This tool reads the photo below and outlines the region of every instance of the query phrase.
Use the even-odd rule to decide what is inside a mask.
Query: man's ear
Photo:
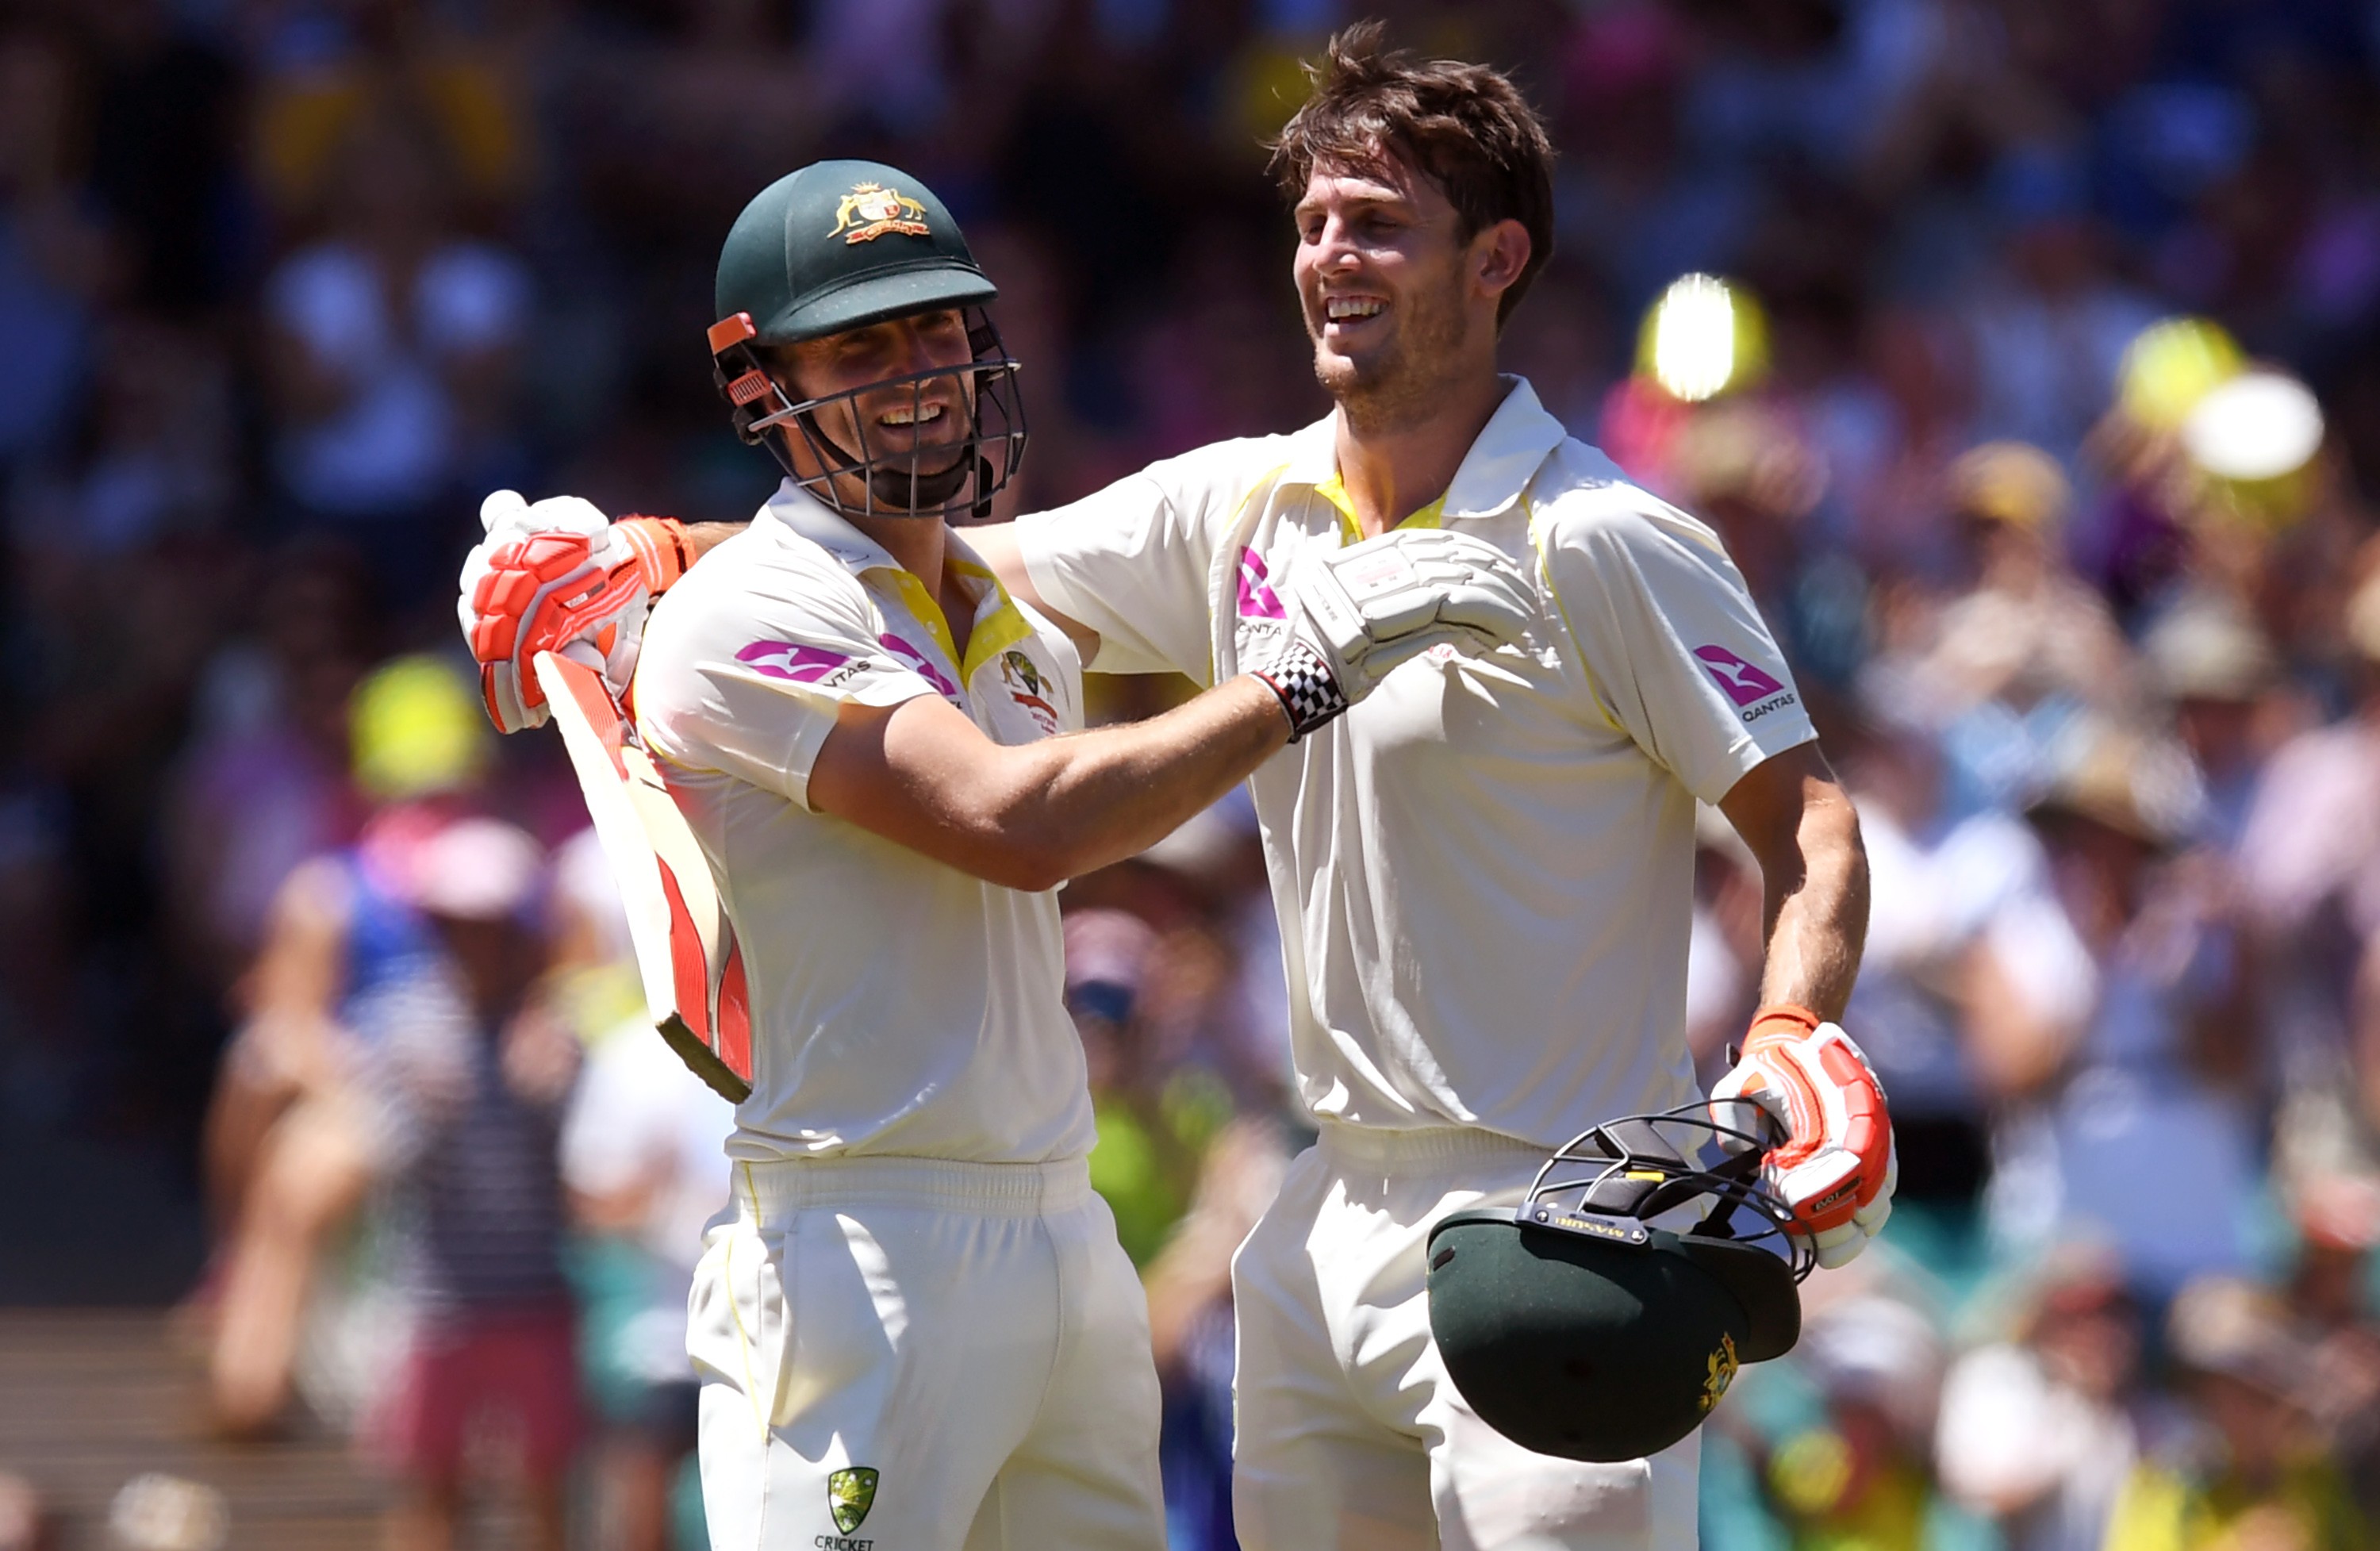
[[[1533,246],[1525,227],[1517,220],[1508,218],[1483,228],[1470,242],[1470,265],[1475,283],[1490,300],[1499,300],[1521,277],[1528,264]]]

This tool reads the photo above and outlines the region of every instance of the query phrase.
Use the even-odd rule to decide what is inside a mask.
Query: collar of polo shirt
[[[1401,520],[1397,527],[1441,527],[1447,521],[1494,515],[1509,508],[1521,496],[1545,458],[1567,438],[1567,430],[1544,408],[1528,382],[1514,374],[1500,374],[1507,394],[1469,450],[1443,495]],[[1306,485],[1339,512],[1342,545],[1363,538],[1336,462],[1336,415],[1298,432],[1281,485]]]
[[[788,479],[763,509],[795,533],[820,545],[856,576],[880,572],[958,673],[958,684],[966,685],[978,667],[1032,635],[1032,628],[990,570],[954,530],[948,537],[946,563],[969,583],[978,604],[966,652],[962,657],[939,600],[920,578],[906,571],[887,551]]]

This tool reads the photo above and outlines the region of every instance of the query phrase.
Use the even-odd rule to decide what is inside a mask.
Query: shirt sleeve
[[[1604,716],[1703,801],[1715,804],[1763,760],[1815,737],[1780,648],[1759,613],[1742,576],[1708,528],[1636,491],[1621,502],[1607,488],[1600,500],[1554,514],[1538,537],[1544,573],[1593,696]]]
[[[636,683],[638,729],[650,748],[684,769],[725,774],[808,806],[807,784],[815,758],[845,702],[888,708],[939,690],[887,648],[874,612],[857,581],[838,566],[737,563],[722,549],[713,586],[699,567],[657,604],[640,653]]]
[[[1099,633],[1099,648],[1085,668],[1110,673],[1181,673],[1203,686],[1212,679],[1210,572],[1214,551],[1216,510],[1229,502],[1214,478],[1217,462],[1238,463],[1246,444],[1226,443],[1190,455],[1159,463],[1066,507],[1019,517],[1017,536],[1022,561],[1038,595],[1050,608]]]

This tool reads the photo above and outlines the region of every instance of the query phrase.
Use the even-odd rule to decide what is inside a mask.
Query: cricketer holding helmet
[[[1550,154],[1542,126],[1509,80],[1483,67],[1382,53],[1370,32],[1342,38],[1276,153],[1297,229],[1293,275],[1334,415],[1299,433],[1206,447],[1013,530],[1033,595],[1089,633],[1085,657],[1102,670],[1229,673],[1305,567],[1370,534],[1434,527],[1486,539],[1530,569],[1537,612],[1515,648],[1405,668],[1352,716],[1260,768],[1252,781],[1285,948],[1299,1087],[1322,1133],[1236,1256],[1235,1519],[1250,1551],[1422,1546],[1689,1548],[1696,1544],[1695,1437],[1630,1464],[1586,1464],[1530,1453],[1486,1427],[1448,1381],[1427,1324],[1425,1243],[1439,1217],[1523,1188],[1548,1152],[1601,1120],[1695,1097],[1682,1032],[1696,798],[1719,806],[1763,866],[1769,931],[1762,1009],[1723,1092],[1778,1105],[1792,1132],[1768,1169],[1830,1264],[1848,1258],[1885,1215],[1891,1148],[1873,1076],[1837,1027],[1864,938],[1866,879],[1852,808],[1826,767],[1784,659],[1712,531],[1638,488],[1494,368],[1498,329],[1550,253]]]
[[[1695,1438],[1633,1464],[1587,1465],[1529,1453],[1485,1427],[1447,1380],[1426,1322],[1424,1244],[1447,1213],[1519,1192],[1548,1151],[1604,1119],[1693,1098],[1682,1026],[1695,799],[1716,803],[1761,862],[1768,903],[1763,1006],[1718,1096],[1767,1107],[1791,1132],[1764,1169],[1828,1265],[1853,1255],[1888,1212],[1894,1166],[1880,1091],[1840,1027],[1864,933],[1867,880],[1852,807],[1824,763],[1783,656],[1711,530],[1639,488],[1543,411],[1527,383],[1495,371],[1498,330],[1551,251],[1550,151],[1540,121],[1507,79],[1484,67],[1383,53],[1367,30],[1342,35],[1276,157],[1297,226],[1293,273],[1333,415],[1296,434],[1220,443],[1160,464],[1068,508],[969,535],[1012,590],[1057,615],[1094,666],[1221,681],[1293,623],[1285,597],[1366,535],[1438,530],[1487,541],[1529,570],[1533,614],[1521,642],[1489,655],[1433,654],[1394,674],[1356,711],[1259,768],[1252,782],[1282,930],[1300,1090],[1322,1131],[1237,1257],[1236,1528],[1250,1548],[1456,1546],[1691,1547],[1695,1542]]]
[[[1450,535],[1397,536],[1299,593],[1292,628],[1248,653],[1258,667],[1147,723],[1080,734],[1076,651],[1032,606],[1014,600],[943,519],[981,507],[1015,466],[1024,434],[1010,361],[983,307],[995,296],[945,209],[914,178],[875,163],[811,164],[756,197],[725,241],[710,345],[740,430],[775,454],[788,476],[759,515],[653,609],[634,681],[637,725],[704,849],[744,951],[754,1032],[753,1084],[730,1141],[735,1200],[709,1230],[689,1302],[689,1350],[700,1379],[700,1463],[713,1545],[723,1547],[1159,1547],[1158,1388],[1140,1287],[1084,1163],[1094,1137],[1082,1048],[1066,1011],[1055,884],[1152,843],[1293,738],[1317,732],[1396,662],[1443,644],[1493,647],[1519,633],[1529,611],[1526,582],[1494,548]],[[556,540],[533,538],[475,555],[475,598],[551,584]],[[637,571],[679,542],[652,523],[635,532]],[[585,587],[547,599],[588,607]]]

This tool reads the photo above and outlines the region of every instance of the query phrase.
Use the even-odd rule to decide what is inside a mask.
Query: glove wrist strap
[[[635,554],[640,576],[649,592],[658,597],[681,578],[694,560],[686,540],[686,526],[676,518],[634,515],[621,518],[614,527]]]
[[[1276,694],[1290,725],[1290,742],[1293,744],[1344,712],[1351,705],[1319,651],[1304,642],[1291,641],[1278,657],[1265,666],[1249,672]]]
[[[1744,1048],[1747,1051],[1764,1044],[1801,1037],[1815,1032],[1825,1020],[1812,1010],[1797,1004],[1775,1003],[1763,1006],[1754,1015],[1746,1036]]]

